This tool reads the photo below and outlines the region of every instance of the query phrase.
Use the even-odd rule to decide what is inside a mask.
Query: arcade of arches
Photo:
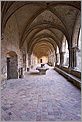
[[[1,4],[1,74],[2,96],[2,119],[5,120],[80,120],[80,100],[81,78],[81,1],[56,1],[52,2],[48,1],[48,2],[42,1],[44,2],[34,1],[2,1]],[[32,100],[27,99],[25,104],[24,97],[21,101],[16,104],[17,98],[19,100],[20,94],[24,96],[24,93],[26,89],[28,90],[27,94],[27,98],[31,98],[29,96],[31,91],[30,90],[34,89],[38,90],[43,89],[43,91],[38,91],[37,95],[39,100],[40,94],[42,98],[44,95],[45,97],[44,101],[41,97],[42,105],[39,104],[39,101],[37,102],[38,106],[38,111],[44,106],[46,111],[46,105],[48,104],[47,108],[49,109],[45,112],[41,111],[41,114],[38,112],[31,111],[31,108],[29,110],[29,105],[26,104],[28,100],[32,108],[33,102],[31,105]],[[35,68],[42,63],[46,65],[43,66],[50,68],[47,70],[45,75],[38,75],[37,76],[38,72]],[[23,106],[22,101],[28,108],[23,110]],[[21,92],[18,88],[18,82],[22,89]],[[51,94],[51,99],[48,93],[49,89]],[[66,105],[64,110],[61,105]],[[67,94],[63,94],[63,88]],[[68,95],[68,102],[66,96],[62,95]],[[34,88],[31,89],[30,87],[29,84]],[[57,96],[57,94],[61,94],[61,96]],[[46,100],[53,100],[51,102]],[[71,109],[67,111],[68,107]],[[55,107],[55,101],[57,105]],[[73,97],[73,102],[71,101]],[[65,104],[65,99],[67,103]],[[5,104],[6,100],[8,102]],[[58,105],[57,103],[62,103]],[[15,107],[13,109],[13,104]],[[18,108],[15,106],[16,105],[18,106]],[[62,97],[62,101],[60,100]],[[15,95],[15,97],[12,96]]]

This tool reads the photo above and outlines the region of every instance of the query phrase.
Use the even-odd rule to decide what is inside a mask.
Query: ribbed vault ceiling
[[[8,24],[10,17],[12,20],[12,16],[15,16],[16,22],[16,23],[18,27],[20,42],[19,47],[21,48],[25,40],[27,43],[28,50],[30,49],[28,48],[33,48],[33,46],[37,44],[36,48],[32,51],[37,55],[41,54],[43,52],[43,54],[47,55],[46,51],[47,52],[49,52],[49,49],[53,49],[52,48],[48,46],[50,42],[54,48],[55,50],[57,45],[60,49],[61,47],[62,41],[64,34],[67,39],[68,43],[72,42],[71,41],[72,36],[75,23],[76,18],[77,20],[77,16],[80,12],[80,10],[81,6],[80,1],[66,1],[42,2],[33,2],[23,1],[19,2],[17,1],[11,2],[5,1],[7,2],[1,2],[2,18],[2,30],[3,34],[5,29],[6,31],[7,22]],[[38,54],[36,53],[39,52]],[[42,44],[41,42],[42,40]],[[39,45],[39,49],[38,47]],[[43,49],[44,51],[42,51]],[[46,44],[48,45],[45,45]],[[35,50],[36,49],[36,52]]]
[[[34,55],[35,55],[39,58],[41,58],[43,56],[47,56],[54,51],[54,49],[52,45],[48,42],[46,44],[46,40],[44,40],[35,44],[32,51]]]

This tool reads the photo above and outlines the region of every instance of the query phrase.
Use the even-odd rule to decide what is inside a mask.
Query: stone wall
[[[19,34],[18,31],[19,33],[16,21],[15,16],[12,16],[7,23],[6,27],[3,34],[1,42],[1,79],[3,80],[7,78],[7,53],[11,52],[9,51],[13,51],[17,54],[18,60],[18,69],[21,67],[22,63],[22,57],[21,52],[19,48],[19,40],[20,42],[19,38]]]

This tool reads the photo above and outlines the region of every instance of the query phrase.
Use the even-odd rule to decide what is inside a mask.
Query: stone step
[[[66,79],[72,83],[80,89],[81,89],[81,80],[78,78],[70,74],[69,74],[66,72],[56,67],[53,68],[58,72],[58,73],[63,75]]]

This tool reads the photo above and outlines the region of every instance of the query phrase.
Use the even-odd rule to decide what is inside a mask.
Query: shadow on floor
[[[29,75],[40,75],[39,72],[30,72]]]

